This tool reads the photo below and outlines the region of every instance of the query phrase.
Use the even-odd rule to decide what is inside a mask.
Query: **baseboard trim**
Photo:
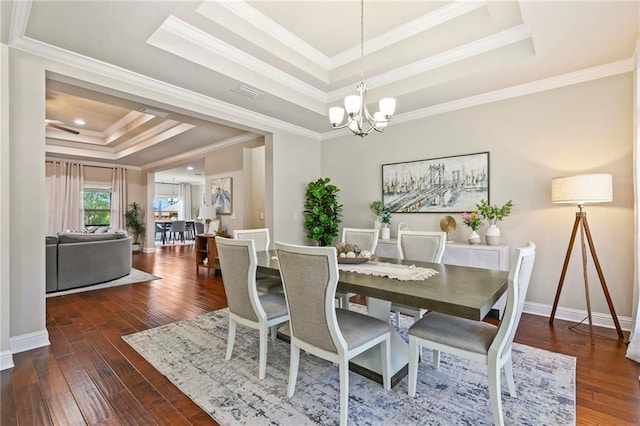
[[[43,330],[12,337],[10,339],[11,352],[14,354],[50,345],[48,331],[44,328]]]
[[[8,350],[0,352],[0,371],[14,367],[12,352]]]
[[[152,247],[148,248],[143,248],[142,252],[143,254],[154,253],[156,252],[156,248],[155,247]]]
[[[556,311],[555,319],[559,319],[574,322],[581,322],[587,315],[587,311],[570,308],[565,308],[559,306]],[[549,317],[551,316],[552,306],[550,305],[526,302],[522,312],[535,315]],[[611,315],[602,313],[592,312],[593,325],[612,329],[616,329]],[[618,320],[622,329],[626,331],[632,330],[633,326],[633,321],[631,317],[626,317],[618,316]]]

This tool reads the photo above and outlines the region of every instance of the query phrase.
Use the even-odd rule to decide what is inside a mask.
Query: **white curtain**
[[[125,229],[126,227],[125,217],[124,217],[127,207],[127,187],[126,170],[123,168],[112,168],[111,196],[110,223],[110,228],[119,229]]]
[[[636,41],[636,45],[634,75],[634,99],[633,103],[634,129],[634,153],[633,157],[634,183],[634,257],[633,296],[633,327],[631,331],[630,340],[626,357],[640,363],[640,322],[639,320],[640,298],[640,210],[638,204],[640,197],[640,92],[640,77],[639,73],[640,55],[640,41]]]
[[[187,183],[181,183],[179,186],[179,194],[180,204],[178,214],[178,218],[182,220],[189,220],[193,219],[192,214],[192,205],[191,188],[191,184]]]
[[[47,234],[52,235],[67,230],[79,230],[84,229],[84,220],[83,199],[84,177],[83,165],[76,163],[69,163],[60,161],[46,162],[46,185],[47,189],[46,200]]]

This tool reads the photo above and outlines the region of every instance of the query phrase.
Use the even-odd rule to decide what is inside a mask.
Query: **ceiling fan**
[[[67,132],[77,135],[80,133],[80,132],[64,126],[64,122],[63,122],[59,120],[55,120],[45,119],[45,126],[53,128]]]

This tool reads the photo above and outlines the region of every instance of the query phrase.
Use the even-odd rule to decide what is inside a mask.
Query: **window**
[[[86,189],[83,193],[84,218],[85,226],[93,226],[97,225],[102,226],[109,226],[110,222],[111,192],[107,190]]]

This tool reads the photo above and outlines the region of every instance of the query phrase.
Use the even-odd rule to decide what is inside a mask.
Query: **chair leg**
[[[260,350],[259,359],[259,379],[262,380],[264,379],[266,372],[267,351],[268,337],[268,328],[264,325],[260,330],[260,341],[259,345],[260,347],[259,352]]]
[[[349,310],[349,299],[347,294],[344,294],[340,296],[340,306],[341,308]]]
[[[230,319],[229,320],[228,335],[228,339],[226,356],[226,360],[230,360],[232,353],[234,344],[236,329],[236,323],[234,320]]]
[[[348,405],[349,383],[349,377],[348,360],[342,359],[339,365],[340,394],[340,426],[347,426],[348,412]]]
[[[440,351],[436,350],[432,350],[433,361],[433,365],[435,369],[438,369],[440,364]]]
[[[396,310],[395,313],[395,327],[398,329],[400,329],[400,315],[398,310]]]
[[[390,373],[391,369],[390,364],[390,334],[385,341],[381,343],[381,357],[382,363],[383,385],[384,389],[389,390],[391,389],[391,384]]]
[[[408,384],[408,395],[414,398],[416,391],[417,381],[418,359],[419,352],[418,354],[419,347],[416,338],[410,335],[409,340],[409,358],[408,377],[409,375]]]
[[[500,369],[495,362],[493,363],[489,363],[488,367],[488,383],[494,420],[495,426],[504,426],[504,421],[502,409],[500,376]]]
[[[290,367],[288,389],[287,395],[290,399],[294,395],[297,376],[299,365],[300,352],[300,348],[291,343],[290,346]]]
[[[507,381],[508,390],[511,397],[515,398],[517,397],[514,379],[513,374],[513,370],[511,356],[509,353],[509,359],[504,365],[504,369]]]

